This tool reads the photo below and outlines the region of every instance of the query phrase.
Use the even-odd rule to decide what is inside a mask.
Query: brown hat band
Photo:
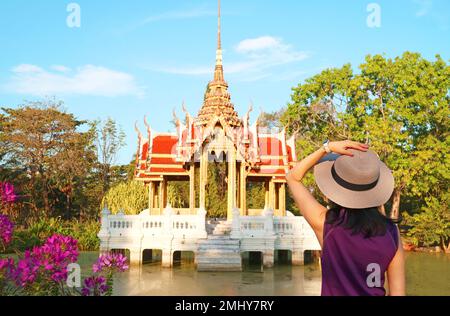
[[[340,177],[337,173],[335,169],[335,165],[333,164],[331,171],[333,179],[341,186],[349,190],[361,192],[362,191],[367,191],[374,188],[378,184],[379,178],[374,182],[373,183],[361,185],[362,184],[355,184],[348,182]]]

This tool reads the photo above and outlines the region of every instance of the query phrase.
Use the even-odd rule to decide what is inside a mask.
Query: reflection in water
[[[321,285],[321,274],[317,264],[312,264],[300,267],[283,264],[276,265],[273,269],[265,269],[262,273],[259,265],[249,265],[244,273],[200,273],[196,272],[193,262],[188,260],[183,260],[182,264],[177,266],[173,270],[161,268],[161,263],[155,263],[146,265],[141,268],[134,268],[128,272],[118,275],[115,282],[114,295],[131,295],[142,296],[146,295],[189,296],[260,296],[283,295],[289,296],[308,295],[320,295]],[[406,253],[407,295],[450,295],[450,255],[422,253]],[[97,259],[99,253],[81,253],[79,262],[82,267],[83,275],[90,273],[92,263]]]
[[[416,253],[406,252],[406,281],[407,293],[408,295],[423,296],[450,296],[450,255],[441,253]]]
[[[319,268],[315,265],[300,267],[293,267],[286,265],[280,266],[260,272],[246,271],[241,273],[229,272],[197,272],[193,264],[184,264],[171,270],[161,268],[160,264],[150,264],[140,268],[136,267],[125,273],[118,276],[115,283],[115,295],[153,295],[176,296],[242,296],[301,295],[319,295],[321,283]]]

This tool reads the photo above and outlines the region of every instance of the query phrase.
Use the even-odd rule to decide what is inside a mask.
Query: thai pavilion
[[[287,139],[285,130],[271,134],[258,126],[258,121],[250,125],[251,108],[241,119],[235,111],[224,75],[221,40],[221,20],[219,0],[218,37],[214,78],[208,84],[202,107],[196,117],[191,116],[183,105],[185,116],[184,122],[175,117],[176,133],[156,133],[144,118],[146,129],[144,134],[136,127],[138,138],[135,179],[144,183],[148,188],[148,209],[135,216],[121,214],[111,215],[108,210],[104,210],[100,235],[102,251],[114,249],[129,249],[132,263],[142,264],[144,251],[160,250],[163,267],[171,267],[175,256],[183,251],[193,252],[198,271],[242,271],[242,253],[260,253],[265,267],[273,266],[276,251],[290,251],[293,264],[303,264],[303,254],[305,250],[320,250],[319,245],[311,229],[302,217],[296,217],[286,210],[286,174],[296,161],[295,137]],[[227,166],[227,219],[222,221],[207,220],[208,214],[206,207],[208,168],[211,162],[225,162]],[[189,181],[189,209],[173,209],[168,202],[167,188],[170,181]],[[247,208],[246,191],[248,182],[263,182],[265,189],[265,208],[259,210]]]
[[[233,106],[224,73],[222,58],[220,23],[220,12],[219,15],[218,46],[216,56],[216,62],[213,80],[209,82],[202,107],[197,117],[193,117],[186,112],[186,124],[177,119],[177,134],[164,134],[153,132],[147,123],[147,138],[139,132],[139,143],[137,156],[136,179],[147,184],[149,188],[149,207],[151,215],[160,215],[167,204],[167,182],[175,180],[190,181],[190,208],[182,214],[196,214],[197,206],[201,209],[205,207],[208,163],[212,160],[228,162],[228,219],[232,220],[232,210],[239,207],[241,215],[260,215],[261,211],[250,213],[246,206],[246,184],[250,181],[263,181],[266,185],[267,206],[271,207],[277,216],[286,216],[286,182],[285,175],[296,159],[294,138],[287,140],[285,130],[277,134],[265,134],[258,127],[258,121],[250,126],[249,121],[250,110],[243,118],[239,117]],[[195,187],[195,168],[200,169],[200,187]],[[199,190],[199,202],[195,201],[195,190]]]

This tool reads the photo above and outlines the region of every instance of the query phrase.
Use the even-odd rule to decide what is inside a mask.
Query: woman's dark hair
[[[397,222],[381,214],[377,207],[362,209],[355,209],[345,208],[335,204],[334,203],[326,215],[326,223],[335,226],[339,226],[351,230],[353,235],[362,234],[365,238],[369,238],[377,236],[382,236],[386,234],[388,224],[398,223]],[[343,214],[340,212],[346,212]]]

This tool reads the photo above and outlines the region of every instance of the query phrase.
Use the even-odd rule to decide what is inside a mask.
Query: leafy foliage
[[[106,193],[109,188],[111,183],[112,171],[113,166],[116,162],[117,155],[119,151],[125,144],[125,133],[118,127],[116,122],[111,118],[109,118],[104,122],[99,121],[95,122],[96,134],[96,140],[97,156],[99,160],[98,165],[100,180],[103,185],[103,194]]]
[[[324,139],[350,139],[370,143],[371,147],[393,171],[396,182],[396,186],[391,204],[391,216],[398,217],[400,210],[401,195],[416,208],[405,210],[417,217],[410,221],[416,229],[411,233],[427,240],[427,244],[448,238],[448,230],[445,225],[448,211],[448,199],[444,197],[448,190],[450,178],[449,148],[450,144],[449,128],[450,108],[450,66],[437,55],[435,61],[427,61],[418,54],[407,52],[393,60],[380,55],[367,56],[366,62],[359,66],[360,73],[354,73],[350,65],[345,65],[341,68],[326,70],[293,89],[292,101],[282,116],[282,121],[291,133],[298,133],[298,146],[301,150],[299,157],[304,157],[314,151]],[[308,178],[306,182],[319,197],[319,192],[312,182],[312,178]],[[435,218],[431,221],[426,219]]]
[[[17,175],[15,180],[22,183],[22,190],[29,198],[28,205],[36,211],[34,215],[47,217],[57,215],[63,215],[70,217],[74,206],[82,202],[84,192],[80,192],[85,179],[88,175],[96,158],[93,145],[93,131],[85,121],[79,121],[72,115],[61,110],[62,103],[51,100],[44,102],[36,102],[21,106],[17,109],[5,108],[2,118],[0,137],[0,145],[5,151],[3,158],[4,166],[16,171]],[[80,131],[84,125],[88,127],[87,131]],[[55,210],[60,210],[61,214],[55,214]]]
[[[102,208],[106,205],[113,214],[123,210],[126,214],[130,215],[134,215],[138,214],[148,207],[148,191],[144,184],[136,181],[129,181],[124,183],[120,183],[110,189],[103,199],[102,204]]]
[[[40,243],[55,234],[60,235],[71,236],[78,240],[78,246],[81,251],[96,251],[99,247],[99,240],[97,236],[100,229],[100,225],[99,221],[94,221],[80,222],[76,220],[68,221],[64,221],[60,218],[54,218],[46,219],[42,218],[34,223],[29,227],[15,230],[13,241],[7,252],[11,252],[13,248],[22,251],[40,245]]]

